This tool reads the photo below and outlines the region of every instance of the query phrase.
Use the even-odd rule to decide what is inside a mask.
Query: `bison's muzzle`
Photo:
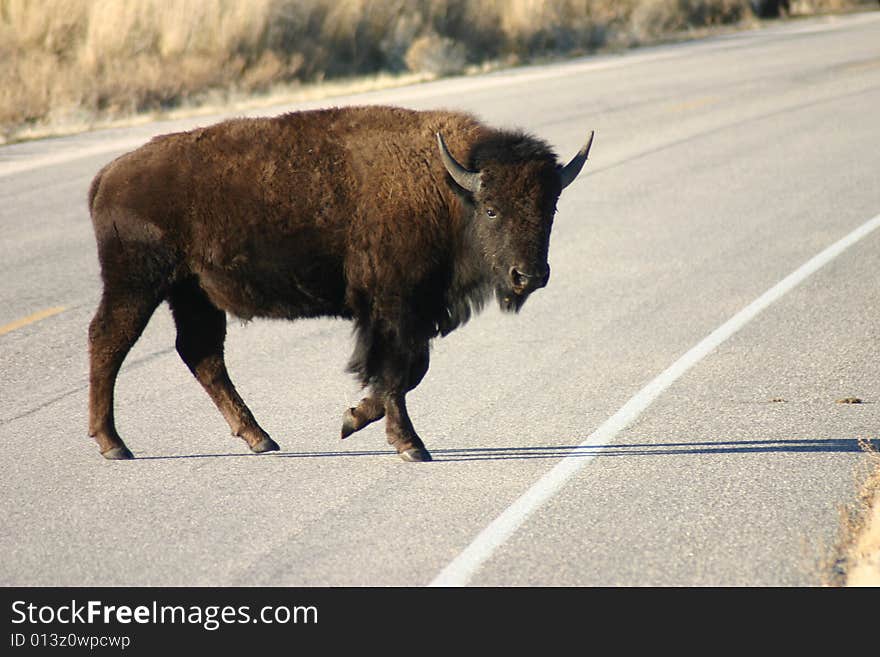
[[[516,267],[511,267],[508,272],[509,287],[499,288],[496,293],[499,301],[500,308],[506,312],[516,313],[520,311],[530,294],[536,290],[546,286],[549,280],[550,272],[549,264],[539,273],[525,273]]]

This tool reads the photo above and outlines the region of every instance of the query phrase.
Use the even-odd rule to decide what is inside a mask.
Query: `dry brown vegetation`
[[[830,584],[835,585],[880,587],[880,453],[872,442],[860,439],[859,444],[869,457],[863,472],[859,473],[859,478],[862,482],[858,497],[854,503],[841,510],[841,527],[839,543],[836,551],[837,557],[831,568]]]
[[[543,55],[587,52],[605,46],[634,45],[671,31],[742,21],[751,16],[748,0],[393,0],[137,0],[0,0],[0,143],[13,138],[23,127],[91,120],[164,109],[195,101],[209,92],[248,94],[267,92],[271,87],[383,72],[415,72],[447,76],[487,62],[514,63]],[[794,0],[791,9],[810,12],[854,4],[856,0]]]

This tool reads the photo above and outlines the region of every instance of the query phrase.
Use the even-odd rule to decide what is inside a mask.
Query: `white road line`
[[[613,415],[580,444],[578,448],[593,448],[607,444],[621,431],[633,422],[671,385],[689,370],[763,311],[814,273],[872,232],[880,227],[879,214],[815,256],[764,293],[715,330],[644,387]],[[434,587],[465,586],[497,549],[507,541],[532,513],[558,492],[569,479],[591,461],[597,452],[579,453],[575,450],[541,478],[476,536],[474,540],[428,584]]]
[[[92,145],[55,152],[20,160],[0,161],[0,177],[2,177],[69,162],[93,156],[102,155],[133,149],[147,142],[150,137],[136,137],[104,142]]]

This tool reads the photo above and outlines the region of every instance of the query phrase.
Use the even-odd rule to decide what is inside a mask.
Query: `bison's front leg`
[[[348,408],[344,413],[341,434],[341,438],[344,439],[372,423],[381,419],[386,416],[386,400],[374,392],[361,400],[356,407]],[[424,345],[414,358],[411,358],[405,390],[409,392],[419,384],[427,371],[429,363],[429,350],[428,345]]]
[[[433,460],[424,444],[416,432],[409,417],[406,407],[405,398],[405,393],[388,393],[385,397],[386,425],[386,433],[388,442],[395,447],[403,460],[419,462]]]
[[[349,364],[349,371],[357,374],[363,385],[373,390],[357,407],[345,411],[342,433],[343,438],[385,415],[386,421],[386,433],[389,444],[393,445],[405,461],[431,461],[431,456],[414,429],[406,408],[405,395],[421,381],[428,369],[429,357],[429,340],[427,331],[420,331],[405,321],[376,321],[359,320],[356,329],[356,347]],[[404,317],[418,316],[413,313],[402,313]]]
[[[425,342],[417,347],[408,349],[396,343],[388,353],[384,365],[380,388],[384,402],[386,421],[386,433],[388,442],[395,447],[402,458],[407,461],[431,461],[432,457],[416,432],[407,411],[405,397],[406,393],[416,387],[427,371],[429,362],[429,344]]]
[[[406,409],[405,393],[374,394],[361,400],[357,407],[347,409],[344,414],[341,436],[344,439],[373,422],[386,416],[386,432],[388,436],[388,442],[396,447],[404,460],[413,461],[426,461],[432,459],[416,433]]]
[[[373,394],[361,400],[357,406],[347,409],[343,415],[343,422],[341,432],[341,438],[344,439],[363,428],[385,416],[385,405],[383,400],[376,398]]]

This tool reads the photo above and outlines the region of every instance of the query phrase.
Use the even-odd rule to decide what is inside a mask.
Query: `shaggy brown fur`
[[[95,178],[88,194],[104,285],[102,300],[90,327],[90,432],[107,458],[131,458],[113,422],[113,390],[118,368],[160,302],[168,300],[177,326],[177,351],[227,420],[233,431],[258,452],[279,448],[257,423],[229,380],[223,357],[227,313],[240,317],[296,318],[334,316],[355,320],[356,346],[349,367],[371,393],[343,416],[343,437],[386,415],[388,440],[408,460],[430,460],[406,413],[405,396],[427,372],[430,339],[460,326],[495,290],[503,309],[517,311],[531,291],[546,284],[548,240],[561,184],[557,159],[546,144],[527,135],[493,130],[466,114],[363,107],[292,113],[274,118],[233,120],[189,132],[164,135],[108,164]],[[454,159],[480,174],[482,185],[469,193],[453,182],[438,152],[437,132],[443,136]]]

